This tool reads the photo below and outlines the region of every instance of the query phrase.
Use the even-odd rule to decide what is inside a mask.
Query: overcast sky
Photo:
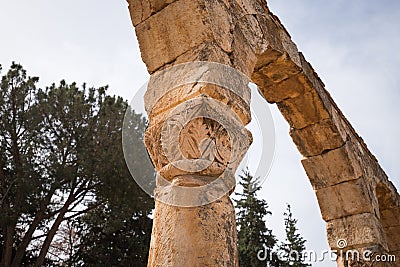
[[[400,132],[399,120],[400,112],[400,52],[400,0],[334,0],[330,1],[310,0],[269,0],[270,9],[278,16],[289,31],[293,39],[322,79],[336,102],[379,160],[382,166],[396,186],[400,186],[400,169],[398,157],[400,146],[398,139]],[[28,70],[29,75],[41,77],[40,85],[45,86],[65,78],[69,82],[86,83],[93,86],[110,85],[110,93],[120,95],[129,101],[149,77],[142,62],[125,0],[73,0],[65,1],[43,0],[0,0],[0,62],[6,70],[13,60],[20,63]],[[280,239],[284,233],[282,216],[287,202],[292,205],[295,217],[299,218],[299,228],[307,241],[307,248],[319,252],[327,248],[325,229],[314,193],[300,163],[301,158],[288,134],[288,126],[274,106],[270,106],[276,127],[276,151],[274,163],[269,176],[262,189],[261,196],[267,200],[273,213],[268,222]],[[323,262],[313,266],[335,266],[334,263]]]

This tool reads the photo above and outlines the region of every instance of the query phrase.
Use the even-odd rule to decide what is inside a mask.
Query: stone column
[[[234,10],[242,10],[233,0],[232,5],[219,1],[197,0],[130,0],[128,5],[139,42],[143,60],[152,76],[145,97],[146,110],[149,116],[149,124],[145,137],[145,143],[157,172],[157,183],[155,193],[156,203],[148,267],[159,266],[238,266],[238,262],[235,211],[229,196],[233,192],[235,185],[234,173],[251,143],[251,135],[244,127],[250,120],[250,90],[248,86],[249,78],[238,69],[249,75],[249,70],[235,66],[233,60],[232,49],[234,22],[236,15]]]
[[[250,119],[249,107],[250,93],[247,85],[248,81],[244,75],[225,65],[208,62],[196,62],[169,67],[152,75],[145,97],[145,103],[149,116],[149,125],[145,135],[146,146],[158,173],[155,194],[156,206],[148,266],[238,266],[235,212],[229,196],[233,191],[235,186],[234,174],[252,139],[244,126]]]

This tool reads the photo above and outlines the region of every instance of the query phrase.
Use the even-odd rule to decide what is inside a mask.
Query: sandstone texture
[[[325,88],[324,84],[291,39],[289,34],[276,16],[272,14],[263,0],[128,0],[130,13],[139,43],[143,60],[152,76],[145,99],[146,109],[149,115],[149,125],[145,138],[146,147],[161,178],[157,181],[156,204],[149,262],[149,266],[238,266],[234,210],[229,198],[235,184],[233,174],[251,142],[251,134],[242,129],[250,120],[250,91],[246,85],[250,80],[257,85],[262,96],[270,103],[275,103],[291,127],[290,134],[303,157],[302,163],[316,194],[323,218],[327,223],[327,238],[332,249],[365,251],[370,250],[377,254],[400,255],[400,198],[399,194],[363,141],[343,115]],[[395,263],[352,262],[343,257],[339,257],[337,266],[400,266],[400,259]],[[338,241],[344,239],[347,243],[345,247],[338,247]],[[209,62],[215,64],[201,64],[195,62]],[[231,68],[218,67],[217,63]]]

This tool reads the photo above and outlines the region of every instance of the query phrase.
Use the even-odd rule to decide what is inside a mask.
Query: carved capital
[[[158,173],[157,181],[156,198],[166,203],[186,206],[194,203],[207,204],[229,193],[234,189],[235,181],[234,174],[252,141],[251,133],[243,127],[250,121],[250,90],[248,86],[248,78],[229,66],[207,62],[196,62],[176,66],[153,75],[150,82],[145,98],[146,109],[149,115],[149,125],[145,135],[145,144]],[[176,202],[176,199],[184,199],[183,195],[189,196],[195,200]]]

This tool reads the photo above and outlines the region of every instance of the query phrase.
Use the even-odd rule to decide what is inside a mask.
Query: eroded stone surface
[[[327,224],[327,228],[328,242],[331,248],[335,250],[343,249],[338,246],[338,240],[346,240],[347,245],[346,248],[347,249],[359,248],[363,246],[369,246],[373,244],[379,245],[387,250],[387,245],[386,240],[384,236],[383,230],[380,225],[379,221],[374,214],[368,213],[359,214],[346,217],[330,221]]]
[[[373,247],[376,252],[391,252],[398,255],[400,208],[400,196],[366,145],[343,115],[325,88],[324,84],[291,39],[289,34],[276,16],[271,13],[263,0],[128,0],[132,19],[138,38],[143,59],[150,73],[154,74],[177,64],[198,61],[216,62],[232,66],[252,79],[265,99],[271,103],[276,103],[291,128],[290,134],[304,158],[302,163],[317,195],[323,217],[327,222],[327,236],[332,249],[337,248],[337,239],[346,239],[349,248],[356,248],[362,251]],[[226,197],[207,206],[188,209],[171,207],[157,201],[150,254],[149,266],[237,266],[233,210]],[[190,173],[178,169],[168,160],[161,146],[163,124],[168,120],[169,113],[177,106],[198,97],[217,100],[227,106],[226,119],[237,116],[242,126],[249,122],[250,115],[247,95],[229,92],[221,87],[198,84],[178,87],[159,97],[148,108],[150,123],[146,133],[146,145],[156,167],[167,179],[158,184],[158,193],[174,198],[197,198],[175,190],[174,185],[200,186],[213,180],[226,168],[228,158],[221,152],[218,159],[209,159],[211,166],[202,172]],[[229,140],[226,134],[221,134],[215,124],[204,120],[200,123],[188,124],[183,138],[178,140],[186,157],[198,158],[202,155],[201,140],[216,134],[221,149],[227,152],[233,148],[225,145]],[[364,266],[368,263],[344,262],[338,261],[338,266]],[[205,238],[205,232],[214,238]],[[378,266],[391,266],[379,262]],[[150,90],[149,95],[158,93]],[[247,144],[239,149],[246,150]],[[230,184],[232,179],[228,179],[226,184]],[[197,167],[193,162],[191,168]],[[247,140],[252,140],[249,134]]]
[[[230,27],[232,26],[228,12],[223,4],[217,1],[185,0],[180,0],[174,2],[136,26],[136,32],[141,50],[142,57],[150,73],[160,68],[164,65],[172,62],[181,55],[205,42],[214,42],[225,51],[230,51],[231,40],[232,36]],[[143,49],[143,47],[150,47],[153,49]],[[213,15],[214,20],[210,21],[211,15]],[[172,16],[175,19],[171,20]]]
[[[370,196],[366,185],[364,179],[359,179],[345,182],[316,190],[316,194],[323,219],[328,222],[332,220],[356,214],[367,213],[374,213],[374,208],[371,202]]]
[[[290,126],[296,129],[301,129],[329,118],[329,114],[320,97],[316,91],[312,91],[304,94],[295,98],[288,99],[281,102],[277,103],[279,109],[287,121],[289,122]]]
[[[391,238],[388,238],[388,243],[389,251],[396,251],[400,250],[400,234],[399,236],[400,230],[400,225],[395,225],[397,226],[385,227],[384,229],[385,235]]]
[[[380,211],[381,222],[384,227],[393,226],[399,226],[400,224],[400,208],[395,208],[391,209],[387,209],[381,210]]]
[[[209,266],[238,266],[238,260],[236,247],[236,229],[234,208],[228,196],[206,206],[187,208],[171,206],[160,202],[156,202],[152,238],[148,266],[166,267],[187,266],[194,266],[198,267]]]
[[[334,124],[334,120],[324,120],[318,123],[313,124],[302,129],[297,129],[291,128],[290,134],[299,151],[303,156],[310,157],[320,155],[328,151],[336,149],[344,145],[346,140],[340,133],[339,128]]]
[[[161,10],[168,5],[176,1],[177,0],[142,0],[136,1],[128,0],[129,8],[130,13],[133,25],[136,26],[150,17],[151,15],[156,13]]]
[[[373,246],[367,246],[359,249],[343,250],[338,251],[338,257],[337,261],[338,267],[397,267],[396,262],[390,261],[382,261],[380,257],[386,257],[389,255],[385,249],[378,245]]]
[[[346,143],[346,145],[317,156],[304,159],[302,161],[303,166],[307,174],[314,189],[319,189],[341,183],[347,181],[358,179],[364,174],[359,163],[356,159],[354,155],[353,145],[350,143]]]

